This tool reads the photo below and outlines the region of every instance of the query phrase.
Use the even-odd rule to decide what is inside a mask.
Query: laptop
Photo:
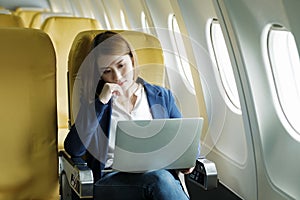
[[[115,146],[114,155],[113,170],[127,172],[142,172],[161,169],[183,169],[195,166],[196,160],[200,154],[199,149],[201,135],[203,123],[203,118],[174,118],[170,119],[137,120],[119,121],[117,124]]]

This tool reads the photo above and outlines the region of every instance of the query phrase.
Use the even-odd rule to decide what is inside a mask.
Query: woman
[[[93,45],[93,49],[85,63],[93,69],[87,67],[79,73],[78,78],[81,82],[79,88],[82,93],[80,98],[81,106],[76,119],[75,123],[72,127],[64,143],[65,150],[73,157],[86,156],[88,164],[92,169],[96,183],[94,191],[95,196],[101,196],[101,198],[114,199],[157,199],[161,200],[168,199],[175,200],[188,199],[182,187],[175,171],[171,170],[160,170],[142,173],[132,173],[114,172],[110,171],[113,161],[113,156],[115,133],[117,121],[121,120],[171,118],[178,118],[182,116],[176,105],[173,97],[170,91],[164,88],[150,84],[142,79],[137,77],[136,57],[133,50],[127,41],[119,34],[113,32],[107,31],[96,36]],[[192,169],[181,170],[185,173],[189,173]]]

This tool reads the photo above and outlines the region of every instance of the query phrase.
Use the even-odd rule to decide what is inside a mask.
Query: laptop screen
[[[199,150],[200,140],[203,123],[203,118],[173,118],[171,119],[136,120],[123,121],[119,121],[117,125],[115,147],[114,156],[113,169],[118,171],[135,172],[140,172],[161,169],[178,169],[189,168],[194,166],[197,158],[200,154]]]

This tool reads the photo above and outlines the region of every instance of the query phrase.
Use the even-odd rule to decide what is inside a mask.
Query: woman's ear
[[[131,56],[132,66],[135,67],[136,67],[135,64],[135,60],[133,56]]]
[[[132,63],[132,64],[134,72],[134,80],[136,81],[138,77],[139,73],[139,70],[137,65],[137,61],[135,57],[133,56],[131,57]]]

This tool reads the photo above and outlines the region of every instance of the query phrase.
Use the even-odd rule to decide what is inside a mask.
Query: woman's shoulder
[[[146,90],[150,91],[149,90],[156,93],[163,93],[165,94],[170,92],[170,90],[164,87],[158,85],[152,84],[140,78],[139,79],[139,83],[141,83],[146,89]]]

